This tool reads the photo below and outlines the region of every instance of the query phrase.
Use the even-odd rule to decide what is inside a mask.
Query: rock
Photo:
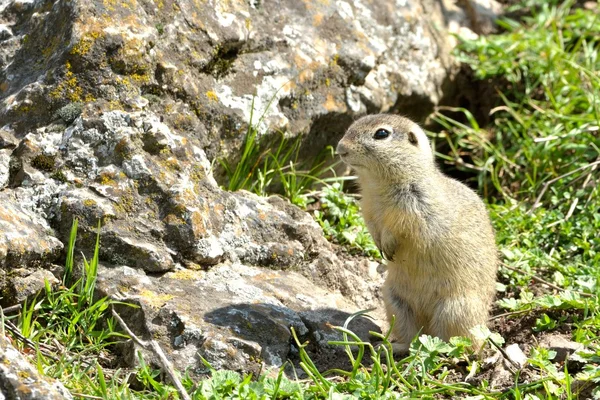
[[[168,125],[190,136],[199,134],[202,146],[210,157],[238,150],[240,136],[245,130],[252,111],[261,128],[286,129],[291,136],[308,133],[312,144],[318,147],[340,136],[356,116],[369,112],[394,110],[422,119],[439,102],[458,69],[449,54],[454,43],[445,30],[456,26],[477,31],[497,13],[495,1],[487,0],[453,2],[388,0],[380,2],[341,0],[337,2],[298,3],[294,0],[284,0],[275,5],[268,2],[201,2],[186,0],[152,3],[129,1],[113,3],[76,1],[49,5],[47,1],[25,2],[8,0],[0,15],[6,23],[0,35],[1,80],[5,86],[0,97],[0,117],[21,135],[31,129],[46,125],[58,116],[70,124],[80,104],[85,110],[150,109],[160,114]]]
[[[9,343],[6,338],[0,338],[0,398],[26,400],[58,400],[73,399],[68,391],[60,382],[41,375],[37,371],[22,354]]]
[[[3,296],[11,303],[21,303],[31,296],[35,295],[43,289],[46,281],[52,286],[54,286],[59,283],[58,279],[48,270],[37,270],[33,271],[23,268],[16,268],[11,271],[6,284],[3,289]],[[0,271],[0,273],[4,273],[4,271]]]
[[[9,178],[9,166],[11,150],[7,149],[0,149],[0,189],[5,187],[7,185]]]
[[[569,340],[569,338],[564,335],[560,334],[550,334],[545,336],[539,341],[539,346],[556,352],[556,355],[552,361],[555,362],[562,362],[566,360],[569,356],[577,351],[584,349],[584,345],[580,343]]]
[[[505,351],[510,361],[520,368],[522,368],[526,365],[527,361],[527,357],[520,348],[518,344],[514,343],[505,348]]]
[[[176,135],[151,112],[126,113],[113,111],[101,114],[99,118],[79,118],[62,133],[41,129],[23,139],[13,154],[13,176],[26,176],[18,184],[28,186],[34,201],[43,207],[36,208],[49,219],[65,241],[69,234],[73,217],[80,219],[79,248],[88,252],[93,248],[98,222],[102,222],[101,237],[101,258],[113,264],[142,268],[151,273],[173,269],[176,261],[210,266],[224,260],[228,260],[280,269],[295,267],[308,277],[324,281],[325,286],[352,293],[364,285],[363,280],[354,280],[336,266],[338,262],[322,235],[321,229],[309,215],[279,197],[262,198],[247,192],[228,193],[221,190],[214,180],[208,160],[196,141]],[[369,274],[367,266],[348,263],[356,275]],[[49,165],[36,163],[43,155],[50,158]]]
[[[495,24],[496,19],[499,18],[502,13],[503,9],[501,4],[495,0],[459,0],[457,3],[464,11],[469,21],[469,26],[471,30],[477,34],[489,34],[497,32],[497,27]]]
[[[2,294],[2,305],[9,305],[20,301],[42,289],[46,278],[51,282],[55,279],[52,274],[37,268],[46,265],[56,260],[64,246],[57,238],[53,236],[47,221],[27,207],[27,202],[20,200],[25,194],[5,190],[0,193],[0,277],[0,290]]]
[[[494,389],[499,388],[504,388],[510,385],[510,383],[514,382],[514,376],[512,372],[506,367],[505,363],[499,362],[495,366],[491,375],[490,384],[490,388]]]
[[[493,353],[482,360],[482,368],[486,368],[486,369],[497,364],[500,359],[501,359],[502,355],[497,349],[494,349]]]
[[[297,272],[268,270],[235,263],[222,263],[205,272],[179,269],[159,277],[146,275],[139,270],[126,267],[101,267],[97,285],[104,295],[139,305],[139,309],[121,307],[119,312],[123,314],[137,335],[156,338],[179,369],[191,368],[192,373],[203,374],[208,372],[198,356],[202,356],[215,368],[226,368],[244,371],[259,371],[263,363],[266,367],[280,367],[287,359],[295,357],[297,352],[290,328],[292,327],[302,342],[308,338],[311,342],[311,350],[318,359],[320,351],[327,347],[324,364],[334,358],[342,359],[346,357],[342,348],[328,345],[327,340],[341,340],[341,334],[332,328],[336,325],[342,325],[351,313],[358,311],[358,307],[338,293],[328,291],[315,285]],[[358,318],[349,325],[364,340],[369,340],[368,330],[381,331],[376,324],[364,318]],[[152,360],[154,355],[145,353],[148,360]]]

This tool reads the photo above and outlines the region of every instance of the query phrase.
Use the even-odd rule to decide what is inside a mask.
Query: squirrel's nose
[[[345,144],[343,140],[341,140],[338,144],[336,148],[336,153],[342,157],[346,156],[347,155],[349,151]]]

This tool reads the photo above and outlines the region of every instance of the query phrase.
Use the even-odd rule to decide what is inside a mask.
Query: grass
[[[67,250],[67,256],[62,284],[59,288],[54,288],[46,281],[45,289],[42,298],[25,303],[16,321],[16,326],[24,338],[18,342],[22,350],[26,350],[25,342],[35,344],[37,353],[35,363],[39,372],[44,375],[62,380],[70,391],[77,393],[97,394],[108,389],[102,387],[106,382],[103,369],[97,361],[89,361],[99,358],[108,358],[110,354],[109,348],[125,336],[118,331],[112,318],[108,317],[108,311],[116,302],[107,298],[95,298],[95,287],[97,275],[99,244],[98,237],[91,260],[83,258],[81,271],[74,270],[74,250],[77,228],[77,220],[73,225]],[[118,380],[118,371],[111,377]],[[76,280],[73,275],[81,275]],[[12,320],[7,317],[7,324]]]
[[[308,163],[299,161],[302,141],[301,137],[291,140],[285,137],[284,133],[279,132],[279,141],[274,141],[264,133],[258,132],[265,114],[254,123],[254,101],[248,125],[242,146],[242,153],[240,159],[234,164],[229,162],[225,159],[219,159],[219,163],[226,173],[227,183],[224,188],[230,191],[246,190],[262,196],[266,196],[275,192],[279,192],[293,203],[302,207],[306,207],[308,203],[308,194],[315,185],[320,184],[324,185],[337,178],[326,178],[325,176],[333,174],[334,163],[332,164],[334,153],[333,147],[329,146]]]
[[[314,217],[323,230],[325,237],[332,241],[344,246],[351,252],[360,253],[373,258],[381,258],[379,251],[374,242],[367,229],[363,218],[360,212],[358,201],[354,198],[344,193],[343,188],[342,181],[324,187],[319,196],[320,208],[314,211]]]
[[[456,57],[471,67],[477,78],[494,83],[498,103],[491,113],[491,123],[483,127],[473,116],[475,111],[462,108],[440,108],[432,116],[441,128],[431,134],[437,145],[439,159],[448,167],[470,175],[489,207],[503,261],[499,278],[498,313],[507,314],[494,322],[497,328],[511,318],[532,322],[520,328],[524,338],[558,331],[587,346],[585,351],[576,353],[568,363],[555,362],[556,353],[529,340],[528,366],[512,375],[507,385],[491,388],[492,372],[482,361],[469,355],[467,339],[453,338],[449,344],[428,336],[415,337],[408,357],[393,361],[388,335],[379,336],[381,347],[362,341],[345,327],[337,327],[344,339],[331,344],[345,349],[351,365],[349,370],[322,371],[310,358],[305,345],[294,335],[306,380],[291,379],[283,375],[255,377],[211,369],[211,377],[196,384],[184,373],[182,381],[193,399],[298,399],[393,398],[544,399],[600,398],[600,237],[600,201],[598,185],[600,153],[600,56],[600,23],[598,11],[581,9],[572,1],[526,1],[528,14],[520,20],[501,20],[502,33],[460,43]],[[63,286],[55,290],[47,285],[43,298],[26,303],[17,322],[22,334],[36,343],[35,362],[41,372],[64,382],[72,392],[109,399],[165,399],[178,397],[174,388],[158,379],[158,374],[140,359],[140,366],[134,371],[112,370],[106,361],[114,342],[123,338],[107,313],[113,301],[94,297],[98,245],[91,260],[83,263],[81,277],[75,280],[73,249],[76,225],[69,244]],[[327,237],[352,251],[376,258],[378,253],[366,230],[356,198],[343,192],[343,181],[332,175],[330,151],[307,166],[300,163],[300,142],[281,139],[267,144],[251,118],[238,164],[221,163],[228,177],[227,190],[245,189],[264,196],[277,191],[299,206],[311,209]],[[511,339],[481,328],[478,335],[497,343]],[[56,351],[56,342],[64,351]]]

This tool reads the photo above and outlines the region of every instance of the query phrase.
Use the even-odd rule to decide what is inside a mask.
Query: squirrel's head
[[[416,178],[423,173],[430,173],[431,169],[435,167],[432,151],[427,137],[421,128],[415,123],[405,117],[389,114],[377,114],[363,117],[352,124],[337,146],[337,152],[345,163],[354,168],[359,175],[375,176],[401,179]]]

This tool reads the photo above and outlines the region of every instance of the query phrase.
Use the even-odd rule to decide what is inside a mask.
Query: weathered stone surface
[[[9,343],[3,336],[0,340],[0,398],[5,399],[34,400],[57,400],[72,399],[72,396],[60,382],[41,376],[37,371],[22,354]]]
[[[40,264],[46,261],[53,261],[63,247],[62,243],[50,234],[50,225],[39,215],[34,214],[33,210],[27,208],[26,200],[21,198],[28,195],[20,191],[6,191],[0,192],[0,268],[8,265],[31,264]]]
[[[13,304],[20,301],[42,289],[44,284],[44,278],[53,283],[54,278],[50,272],[37,269],[56,260],[64,246],[53,234],[47,221],[40,215],[35,213],[27,196],[28,189],[11,191],[7,190],[0,192],[0,292],[2,296],[1,304]]]
[[[377,2],[354,0],[299,2],[295,0],[246,2],[178,0],[108,1],[104,0],[60,2],[40,0],[21,7],[19,2],[7,1],[0,14],[9,23],[0,41],[0,79],[4,84],[0,98],[0,117],[15,128],[18,135],[33,127],[45,125],[55,117],[69,124],[81,104],[84,111],[118,109],[135,110],[149,108],[160,114],[168,125],[188,134],[199,136],[203,148],[212,157],[223,148],[235,151],[254,104],[255,121],[263,115],[262,126],[287,130],[293,134],[310,132],[311,140],[323,144],[340,135],[354,117],[367,112],[395,110],[423,118],[443,96],[443,84],[452,79],[456,68],[449,55],[451,39],[445,32],[451,22],[463,26],[477,26],[491,7],[481,1],[443,2],[428,0],[392,0]]]
[[[309,215],[279,197],[262,198],[247,192],[227,193],[218,187],[211,174],[210,164],[195,138],[187,139],[175,134],[151,112],[134,112],[110,111],[93,118],[80,117],[63,131],[55,126],[39,129],[26,135],[12,153],[11,166],[11,182],[16,188],[7,188],[2,194],[6,196],[21,196],[28,199],[18,206],[24,206],[39,219],[37,230],[48,230],[47,219],[56,229],[59,237],[66,243],[74,217],[79,219],[78,247],[88,253],[93,249],[97,226],[101,222],[101,258],[109,263],[139,268],[152,272],[163,272],[173,269],[175,264],[209,266],[226,260],[277,269],[293,269],[328,288],[338,290],[360,304],[371,304],[375,298],[370,290],[365,294],[365,286],[378,279],[366,264],[356,265],[350,261],[344,269],[322,234],[321,229]],[[31,227],[22,236],[33,242],[26,249],[35,249],[34,243],[45,244]],[[60,250],[60,241],[50,236],[50,243]],[[12,266],[17,265],[6,255],[3,263]],[[18,217],[24,211],[14,209],[8,213]],[[52,262],[57,257],[55,251],[47,258]],[[371,274],[371,279],[364,280],[363,274]]]
[[[0,274],[3,275],[2,280],[4,283],[2,289],[3,301],[7,303],[20,303],[26,300],[29,296],[33,296],[43,289],[46,281],[53,286],[59,283],[58,279],[49,271],[44,269],[32,270],[24,268],[17,268],[10,271],[10,276],[6,277],[6,271],[0,269]]]
[[[329,346],[327,340],[341,340],[341,335],[332,328],[336,325],[342,325],[350,314],[360,309],[339,293],[321,288],[296,272],[267,270],[235,263],[222,263],[205,272],[179,269],[159,277],[148,276],[141,271],[127,267],[103,267],[100,272],[98,284],[101,291],[115,298],[139,305],[138,310],[122,306],[119,311],[126,316],[132,330],[141,336],[155,338],[179,368],[191,367],[195,373],[207,373],[199,356],[204,357],[215,368],[229,368],[247,371],[259,371],[263,362],[266,367],[279,367],[288,359],[296,357],[297,349],[293,341],[290,326],[294,329],[300,339],[312,341],[314,351],[328,348],[327,359],[344,358],[342,348]],[[368,330],[381,331],[376,324],[364,318],[358,318],[348,325],[365,340],[369,340]],[[376,310],[373,315],[383,317]],[[149,360],[154,356],[147,354]]]
[[[556,355],[553,360],[555,362],[562,362],[566,360],[570,355],[577,351],[585,349],[585,347],[582,343],[574,342],[564,335],[558,334],[549,334],[542,338],[539,344],[540,346],[556,352]]]

